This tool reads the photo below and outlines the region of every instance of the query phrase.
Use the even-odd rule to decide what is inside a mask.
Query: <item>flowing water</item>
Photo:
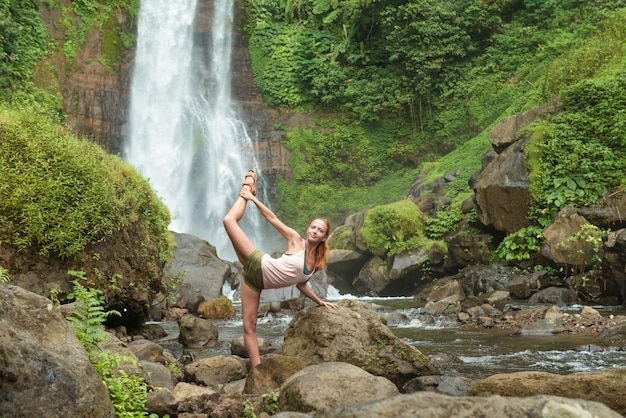
[[[194,24],[198,0],[143,0],[140,7],[136,55],[132,75],[129,131],[123,149],[123,156],[144,175],[172,213],[171,229],[203,238],[216,247],[218,256],[223,259],[233,261],[236,256],[220,222],[240,190],[245,172],[251,168],[261,175],[254,153],[254,140],[249,137],[247,128],[231,98],[231,65],[233,0],[215,0],[214,18],[210,34],[194,33]],[[257,209],[251,206],[241,224],[254,242],[262,242],[267,252],[276,251],[275,234],[262,219]]]
[[[588,371],[599,371],[614,368],[626,368],[626,356],[623,351],[608,347],[598,351],[586,349],[589,345],[603,346],[597,335],[576,335],[566,334],[547,336],[520,336],[507,331],[462,328],[456,323],[443,320],[434,323],[425,322],[420,313],[420,307],[410,298],[358,298],[347,295],[339,295],[332,287],[327,300],[336,300],[348,298],[383,306],[389,310],[406,315],[408,321],[404,324],[390,327],[391,331],[409,345],[414,346],[427,356],[445,353],[458,357],[462,362],[441,369],[446,375],[455,375],[476,379],[482,378],[498,373],[508,373],[520,371],[541,371],[560,374]],[[220,344],[214,349],[195,353],[198,357],[218,355],[230,355],[230,341],[242,336],[242,322],[239,314],[236,319],[225,321],[211,321],[218,327]],[[292,317],[272,314],[258,320],[258,336],[279,346]],[[175,340],[178,331],[176,323],[161,323],[169,334],[164,345],[178,356],[182,355],[183,349]],[[625,313],[619,308],[610,308],[596,307],[604,315]],[[572,313],[579,311],[580,307],[570,307]],[[235,301],[236,308],[240,313],[240,303]]]

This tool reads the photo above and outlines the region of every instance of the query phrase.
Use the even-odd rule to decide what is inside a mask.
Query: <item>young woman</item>
[[[317,218],[311,221],[306,232],[306,238],[302,238],[298,232],[284,224],[273,212],[256,198],[256,174],[251,169],[246,175],[239,195],[231,208],[222,221],[238,258],[243,265],[243,278],[241,294],[244,336],[244,344],[248,352],[251,368],[261,363],[256,331],[257,319],[261,290],[266,289],[279,288],[294,285],[305,295],[319,305],[337,309],[337,305],[323,301],[306,285],[314,272],[325,266],[328,256],[329,249],[326,241],[330,232],[330,225],[327,219]],[[239,225],[238,221],[243,217],[248,201],[253,202],[265,218],[287,241],[286,251],[280,258],[274,258],[258,250]]]

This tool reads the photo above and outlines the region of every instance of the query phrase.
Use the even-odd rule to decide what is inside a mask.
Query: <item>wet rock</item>
[[[87,354],[71,329],[68,322],[53,306],[50,300],[13,285],[0,284],[0,377],[0,415],[8,417],[46,417],[62,411],[64,416],[113,418],[115,414],[108,392],[89,360]]]
[[[347,406],[334,408],[325,413],[316,415],[317,418],[365,418],[454,417],[498,417],[503,418],[536,417],[554,418],[559,417],[588,417],[619,418],[621,415],[599,402],[594,402],[578,399],[570,399],[554,396],[510,397],[492,396],[482,398],[478,397],[457,397],[428,392],[419,392],[411,394],[405,394],[378,401],[360,403]]]
[[[520,396],[547,395],[560,396],[575,399],[583,399],[604,404],[622,415],[626,414],[626,398],[623,391],[626,386],[626,369],[618,369],[599,372],[585,372],[562,375],[543,372],[524,372],[494,375],[477,382],[471,390],[471,394],[477,396],[486,396],[495,395],[516,397]],[[596,416],[613,416],[600,414]]]
[[[377,294],[386,287],[390,279],[387,269],[387,263],[378,256],[374,256],[367,261],[359,273],[355,281],[355,289],[361,294],[373,294],[372,293]]]
[[[412,379],[403,386],[403,393],[411,393],[425,391],[440,393],[455,396],[466,396],[469,392],[475,381],[472,379],[456,376],[425,376]]]
[[[185,366],[183,370],[185,382],[192,382],[218,390],[225,384],[231,382],[236,381],[245,377],[247,373],[244,363],[239,358],[232,356],[217,356],[202,359]]]
[[[518,133],[521,129],[527,126],[538,118],[553,114],[557,111],[556,100],[552,100],[547,103],[525,111],[520,114],[510,116],[495,124],[490,131],[489,138],[494,150],[499,154],[505,149],[516,142],[519,138]]]
[[[174,416],[177,414],[177,402],[170,389],[160,388],[147,393],[146,406],[148,412],[156,414],[159,416],[163,416],[167,415]]]
[[[444,280],[429,284],[421,289],[418,293],[414,295],[414,299],[418,301],[438,301],[451,298],[458,301],[465,299],[465,294],[458,280],[451,279],[447,280]]]
[[[440,373],[426,358],[420,351],[397,338],[381,321],[376,313],[358,301],[343,300],[338,302],[339,309],[335,310],[323,307],[310,307],[300,312],[294,317],[285,333],[283,351],[284,355],[299,357],[306,365],[334,361],[348,362],[372,374],[385,377],[400,386],[409,379],[422,375],[432,375]]]
[[[175,387],[177,381],[168,368],[162,364],[144,360],[140,362],[142,367],[146,372],[147,376],[146,379],[146,383],[152,387],[161,388],[165,388],[171,390]]]
[[[484,265],[489,264],[493,248],[492,242],[493,236],[485,234],[457,234],[445,240],[448,248],[448,254],[449,258],[447,262],[450,265],[458,269],[471,265]]]
[[[547,270],[542,270],[540,271],[529,274],[513,276],[508,283],[508,290],[513,298],[520,299],[526,299],[528,298],[539,289],[542,278],[547,275]]]
[[[293,411],[318,414],[342,405],[387,398],[398,394],[399,392],[396,386],[389,380],[366,372],[359,367],[344,362],[327,362],[306,367],[293,375],[280,387],[279,411]]]
[[[421,249],[407,252],[393,256],[388,274],[391,281],[402,277],[414,270],[418,269],[421,265],[429,260],[429,256],[427,252]]]
[[[157,363],[166,364],[168,360],[168,356],[164,355],[164,350],[162,346],[156,343],[152,342],[148,340],[137,340],[128,343],[128,347],[138,359]]]
[[[522,139],[507,148],[480,172],[473,185],[480,221],[487,226],[493,226],[496,230],[511,233],[530,225],[528,218],[530,199],[524,154],[528,139]]]
[[[527,325],[523,326],[519,333],[524,336],[547,336],[562,333],[564,330],[562,322],[559,318],[548,318],[539,320]]]
[[[263,360],[261,364],[251,369],[247,377],[243,393],[245,394],[260,395],[268,391],[274,390],[278,390],[285,381],[291,376],[300,370],[304,369],[305,365],[298,357],[278,355],[275,355]]]
[[[603,296],[608,297],[614,297],[618,303],[624,304],[626,301],[626,229],[622,229],[609,233],[604,240],[603,247],[602,270],[605,285],[601,289]]]
[[[502,290],[498,290],[486,295],[482,299],[484,300],[491,306],[500,311],[503,311],[510,298],[510,293]]]
[[[185,314],[178,320],[179,328],[179,334],[178,341],[185,347],[192,348],[213,347],[217,345],[218,339],[218,328],[209,321],[190,314]]]
[[[174,233],[176,244],[171,262],[166,265],[163,272],[166,277],[180,278],[180,282],[176,285],[175,300],[171,305],[189,309],[191,313],[196,312],[198,305],[204,300],[211,300],[220,296],[225,280],[230,277],[231,271],[230,264],[222,260],[217,256],[216,249],[206,241],[190,234]]]
[[[559,266],[564,266],[582,270],[590,266],[594,253],[593,243],[588,240],[578,238],[582,228],[591,225],[586,219],[578,214],[574,208],[569,207],[561,210],[552,222],[543,231],[543,235],[546,241],[545,246],[548,249],[542,249],[542,254],[551,256],[551,261]]]
[[[548,304],[560,306],[566,306],[574,304],[577,300],[576,295],[573,291],[565,288],[549,287],[549,288],[540,290],[528,299],[528,304],[532,305],[537,304]]]

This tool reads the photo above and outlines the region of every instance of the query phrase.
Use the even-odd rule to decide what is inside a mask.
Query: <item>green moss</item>
[[[137,171],[118,157],[109,155],[96,144],[79,139],[48,117],[37,115],[33,109],[13,110],[0,105],[0,170],[0,242],[19,248],[34,250],[43,256],[54,255],[64,258],[78,258],[88,245],[108,240],[115,232],[131,226],[146,235],[136,244],[156,246],[160,260],[165,261],[171,257],[171,235],[168,230],[170,218],[168,210]]]

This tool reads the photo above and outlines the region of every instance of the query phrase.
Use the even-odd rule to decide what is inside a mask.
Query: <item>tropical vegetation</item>
[[[455,196],[467,197],[467,179],[479,168],[482,154],[490,148],[486,133],[494,122],[557,97],[565,113],[537,129],[534,167],[533,188],[538,212],[550,212],[566,203],[579,205],[591,202],[621,183],[615,175],[623,165],[623,155],[618,152],[622,112],[620,103],[626,16],[623,1],[482,0],[450,1],[415,0],[403,1],[327,1],[253,0],[246,2],[247,24],[254,75],[265,100],[276,107],[320,114],[314,125],[288,131],[286,145],[292,153],[293,176],[280,184],[279,205],[284,216],[300,224],[321,211],[339,222],[344,215],[370,205],[386,203],[402,198],[420,168],[433,178],[452,169],[463,169],[449,193]],[[572,160],[555,161],[566,151]],[[581,163],[586,172],[571,173]],[[582,130],[587,117],[595,119]]]

